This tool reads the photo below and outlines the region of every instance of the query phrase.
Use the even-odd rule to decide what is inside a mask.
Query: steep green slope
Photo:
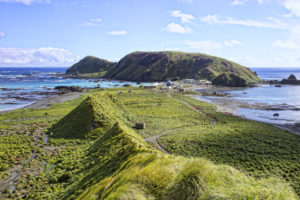
[[[254,72],[247,68],[230,61],[224,59],[203,54],[195,53],[171,52],[165,51],[167,52],[134,52],[122,58],[116,66],[110,69],[106,75],[107,78],[111,78],[119,80],[142,81],[164,81],[169,79],[173,80],[184,79],[203,79],[212,80],[219,75],[226,72],[226,73],[233,74],[245,80],[246,84],[255,83],[260,80]]]
[[[81,60],[80,61],[69,68],[67,69],[66,74],[69,75],[80,76],[80,75],[96,73],[98,76],[102,76],[106,74],[107,70],[116,64],[117,63],[111,62],[106,60],[91,56],[87,56]]]
[[[71,112],[55,124],[50,128],[49,133],[55,137],[68,138],[80,138],[91,137],[95,134],[92,130],[97,129],[95,128],[101,129],[103,133],[109,129],[116,121],[123,121],[122,113],[124,109],[122,105],[110,94],[105,94],[99,95],[92,95],[88,97],[77,107]]]
[[[234,74],[230,73],[222,73],[213,79],[212,82],[214,85],[218,85],[230,87],[236,87],[234,86],[245,87],[247,85],[245,79],[242,78]]]
[[[59,196],[60,199],[134,199],[138,200],[143,199],[220,199],[233,199],[237,200],[248,199],[270,199],[287,199],[291,200],[296,199],[296,196],[291,188],[286,184],[277,179],[272,178],[264,179],[257,179],[247,176],[233,168],[225,165],[216,165],[209,161],[201,158],[187,158],[179,156],[166,155],[153,149],[144,142],[143,138],[138,135],[132,130],[125,126],[117,123],[107,132],[93,143],[87,150],[83,164],[88,166],[84,170],[80,171],[81,179],[77,181],[69,187],[66,192]]]

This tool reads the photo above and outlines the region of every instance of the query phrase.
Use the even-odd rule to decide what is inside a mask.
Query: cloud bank
[[[55,67],[68,66],[76,61],[72,53],[67,50],[59,48],[47,47],[34,49],[26,48],[0,48],[0,66],[5,67]]]

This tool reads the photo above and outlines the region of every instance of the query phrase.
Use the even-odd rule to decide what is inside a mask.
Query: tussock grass
[[[55,137],[68,138],[81,138],[92,137],[96,138],[99,136],[94,134],[99,133],[100,129],[103,135],[116,121],[124,121],[122,115],[124,108],[112,95],[107,93],[103,94],[96,94],[88,96],[82,103],[67,115],[55,124],[49,129],[49,133]],[[95,128],[99,128],[96,132],[91,130],[97,129]]]
[[[257,179],[250,177],[235,169],[229,166],[223,165],[216,165],[210,161],[202,158],[188,158],[180,156],[166,155],[151,148],[132,130],[121,124],[115,124],[114,127],[96,141],[88,151],[90,152],[89,156],[95,157],[101,155],[101,159],[98,160],[95,165],[91,166],[83,179],[77,183],[64,195],[64,199],[71,199],[70,195],[76,199],[171,199],[258,199],[298,199],[290,186],[282,180],[273,178],[263,179]]]

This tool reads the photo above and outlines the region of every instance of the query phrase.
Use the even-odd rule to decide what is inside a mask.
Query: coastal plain
[[[299,136],[267,124],[248,120],[218,112],[214,105],[187,97],[195,92],[188,91],[183,92],[154,89],[145,89],[141,87],[125,87],[109,89],[93,89],[81,94],[79,98],[49,105],[44,108],[28,108],[0,114],[0,126],[1,130],[0,143],[1,152],[0,183],[0,199],[299,199],[300,140]],[[135,123],[145,123],[145,129],[135,129]],[[77,128],[78,123],[83,128]]]

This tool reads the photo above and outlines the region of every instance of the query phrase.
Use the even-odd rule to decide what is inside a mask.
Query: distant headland
[[[218,85],[232,87],[244,87],[258,83],[261,81],[257,74],[248,68],[228,60],[221,58],[199,53],[191,53],[168,51],[163,51],[159,52],[134,52],[127,55],[118,62],[110,62],[106,60],[91,56],[87,56],[66,70],[66,76],[80,78],[102,78],[118,80],[141,82],[152,82],[172,80],[192,79],[199,80],[206,80],[211,81],[214,85]]]

